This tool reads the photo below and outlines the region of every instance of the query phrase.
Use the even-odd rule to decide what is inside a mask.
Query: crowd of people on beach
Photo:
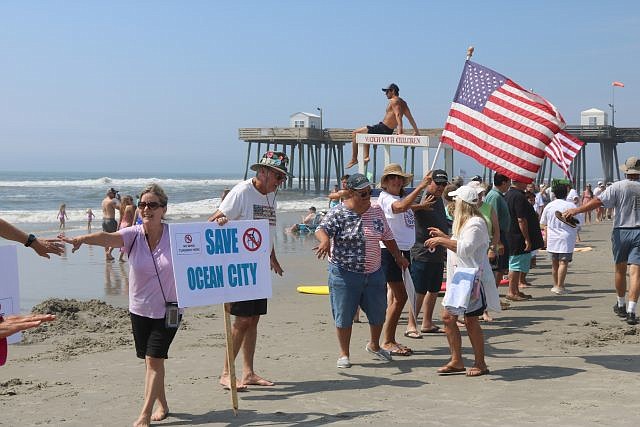
[[[636,306],[640,288],[640,215],[637,208],[640,197],[640,161],[632,156],[621,167],[626,179],[607,185],[599,181],[596,193],[588,185],[580,196],[568,180],[557,180],[551,185],[518,182],[498,173],[493,175],[493,186],[486,185],[478,175],[465,184],[461,177],[449,178],[444,170],[430,171],[410,193],[404,190],[413,177],[396,164],[387,165],[377,186],[381,189],[376,202],[371,203],[373,184],[362,174],[342,176],[342,189],[328,194],[332,203],[337,202],[324,217],[315,233],[319,243],[315,250],[319,258],[329,257],[329,292],[339,346],[338,368],[351,367],[349,346],[352,324],[359,308],[365,312],[371,327],[370,341],[364,349],[382,361],[391,361],[394,356],[411,356],[412,349],[398,342],[395,337],[398,320],[408,297],[405,285],[409,276],[415,291],[415,306],[410,304],[405,338],[420,339],[423,334],[446,333],[451,353],[450,361],[437,371],[442,374],[465,372],[467,376],[480,376],[489,372],[484,360],[484,343],[478,319],[492,321],[491,314],[509,308],[511,304],[529,300],[533,297],[523,292],[529,284],[525,277],[535,263],[536,252],[544,248],[551,258],[552,294],[561,295],[569,293],[565,281],[581,227],[592,222],[585,213],[597,211],[595,221],[613,220],[612,242],[615,268],[615,285],[618,296],[613,311],[631,325],[637,325]],[[460,350],[460,327],[466,327],[474,352],[475,364],[469,371],[463,367]],[[446,283],[443,301],[443,330],[432,319],[442,281]],[[497,285],[504,281],[509,284],[502,301],[498,298]],[[420,310],[424,312],[420,329],[416,326]],[[627,267],[631,276],[627,299]]]
[[[351,367],[350,345],[353,322],[361,308],[368,318],[370,336],[364,350],[379,361],[390,362],[394,356],[412,356],[412,349],[396,340],[396,328],[411,294],[405,338],[420,339],[424,333],[446,335],[451,358],[437,372],[444,375],[463,373],[472,378],[490,373],[484,357],[484,337],[479,319],[491,321],[492,314],[532,297],[523,292],[535,250],[546,248],[552,260],[553,294],[566,295],[565,278],[585,212],[602,210],[596,221],[606,220],[609,209],[613,222],[612,239],[617,297],[614,312],[629,324],[637,325],[636,306],[640,290],[640,160],[632,156],[621,167],[626,177],[596,194],[587,187],[580,198],[566,181],[539,188],[495,173],[490,187],[478,175],[466,183],[458,177],[450,180],[446,170],[430,170],[413,189],[407,189],[414,177],[397,164],[387,164],[377,185],[361,174],[345,175],[329,197],[332,207],[320,218],[314,207],[302,220],[301,225],[314,221],[317,258],[328,258],[329,299],[338,341],[337,369]],[[151,184],[143,190],[136,204],[130,196],[117,203],[117,190],[109,188],[103,201],[103,231],[70,237],[63,234],[53,239],[40,239],[0,220],[0,237],[26,244],[44,257],[62,254],[64,243],[72,244],[74,253],[84,244],[104,246],[108,260],[112,248],[120,248],[129,261],[129,308],[137,357],[145,360],[145,390],[142,410],[134,425],[139,427],[165,418],[169,412],[164,383],[166,358],[184,313],[178,308],[167,224],[163,221],[169,198],[158,184]],[[268,151],[251,168],[257,175],[232,187],[209,220],[223,226],[227,221],[268,219],[271,233],[276,233],[277,190],[291,175],[288,170],[288,157],[282,152]],[[232,385],[228,358],[221,369],[220,386],[240,390],[253,386],[271,386],[275,383],[257,374],[254,364],[260,317],[267,313],[267,299],[229,303],[228,312],[236,317],[231,328],[233,359],[239,354],[243,355],[242,373]],[[54,319],[52,315],[0,317],[0,338]],[[466,328],[474,353],[474,365],[468,369],[463,366],[461,328]],[[435,324],[436,302],[443,287],[446,291],[441,301],[443,329]],[[284,271],[272,246],[270,259],[271,269],[280,276]],[[507,274],[508,288],[501,302],[497,286]],[[626,277],[627,269],[631,275],[628,299]],[[380,191],[373,202],[372,195],[376,185]],[[116,209],[120,210],[120,225],[115,219]]]

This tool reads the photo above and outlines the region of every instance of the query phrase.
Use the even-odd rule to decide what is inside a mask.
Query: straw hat
[[[640,174],[640,159],[637,158],[633,156],[629,157],[623,165],[620,165],[620,169],[627,175],[631,175]]]
[[[401,166],[396,163],[391,163],[386,165],[383,171],[380,181],[380,187],[382,187],[384,181],[387,176],[393,175],[400,176],[404,178],[404,186],[408,185],[411,181],[413,177],[413,174],[404,173]]]

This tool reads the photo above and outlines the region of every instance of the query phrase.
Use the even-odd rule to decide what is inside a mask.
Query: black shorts
[[[381,257],[382,269],[385,276],[387,282],[403,282],[402,272],[400,268],[396,263],[390,251],[386,248],[381,248]],[[410,251],[401,251],[404,257],[410,262]]]
[[[393,134],[394,129],[390,128],[380,121],[377,125],[367,126],[368,132],[370,134],[383,134],[388,135]]]
[[[165,319],[154,319],[130,313],[132,328],[135,344],[137,357],[143,359],[147,356],[155,358],[167,359],[169,348],[174,338],[178,328],[165,328]]]
[[[117,231],[117,226],[118,224],[116,220],[112,218],[108,219],[103,219],[102,226],[103,231],[105,232],[112,233],[116,231]]]
[[[249,317],[259,315],[265,315],[267,312],[267,299],[259,299],[257,300],[251,300],[235,302],[231,303],[230,314],[241,317]]]
[[[504,272],[509,270],[509,251],[510,249],[507,241],[506,234],[501,232],[500,235],[500,239],[504,247],[503,255],[497,255],[497,265],[492,265],[492,271],[499,271]]]
[[[439,293],[441,288],[444,274],[444,263],[438,262],[425,262],[413,259],[412,262],[410,271],[416,292],[421,294],[432,293]]]

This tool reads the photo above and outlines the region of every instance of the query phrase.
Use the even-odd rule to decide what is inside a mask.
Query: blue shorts
[[[549,252],[550,258],[554,261],[562,261],[571,262],[572,260],[572,253],[555,253]]]
[[[330,263],[328,269],[328,281],[332,313],[337,328],[350,328],[359,305],[366,314],[368,320],[371,325],[384,325],[387,303],[385,277],[381,268],[372,273],[358,273],[345,270]]]
[[[524,273],[528,273],[530,269],[531,259],[531,252],[517,255],[511,255],[509,258],[509,271],[515,271]]]
[[[613,257],[616,264],[621,263],[640,265],[640,228],[614,228],[611,236]]]
[[[413,260],[411,264],[411,269],[410,271],[416,292],[420,294],[426,294],[427,292],[434,293],[439,293],[442,286],[444,271],[444,263],[434,262],[425,262],[417,260]]]

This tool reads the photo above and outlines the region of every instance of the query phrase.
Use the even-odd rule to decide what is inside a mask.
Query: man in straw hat
[[[403,134],[403,116],[406,116],[414,131],[415,136],[419,136],[419,130],[411,113],[407,103],[403,99],[399,97],[399,88],[395,83],[391,83],[388,87],[381,89],[389,100],[383,120],[376,125],[360,127],[352,132],[352,157],[350,161],[346,166],[347,169],[352,167],[358,163],[358,148],[356,142],[356,134],[381,134],[392,135],[397,126],[397,134]],[[369,145],[364,145],[364,162],[369,162]]]
[[[258,163],[252,165],[250,169],[257,172],[255,177],[241,182],[234,186],[221,203],[218,210],[208,219],[222,225],[231,220],[253,220],[268,219],[272,245],[276,229],[276,194],[278,188],[288,177],[292,177],[287,168],[289,160],[285,153],[273,151],[267,151]],[[243,356],[243,375],[237,389],[245,389],[249,385],[271,386],[275,384],[257,375],[254,370],[254,356],[257,338],[257,328],[260,316],[267,313],[267,299],[232,302],[230,312],[236,317],[232,329],[234,359],[241,347]],[[272,271],[281,276],[283,271],[276,257],[275,250],[272,246],[270,263]],[[226,388],[230,388],[229,367],[226,357],[225,364],[219,383]]]
[[[600,194],[594,197],[587,203],[579,207],[566,210],[563,214],[567,220],[577,214],[589,211],[603,207],[609,209],[614,208],[616,212],[613,223],[612,238],[612,249],[615,266],[615,273],[614,278],[617,295],[617,302],[612,310],[621,318],[625,318],[628,324],[633,325],[638,323],[636,315],[636,306],[640,292],[640,159],[632,156],[619,168],[624,172],[626,179],[616,182],[609,186]],[[628,304],[625,304],[627,264],[629,265],[630,281]]]

